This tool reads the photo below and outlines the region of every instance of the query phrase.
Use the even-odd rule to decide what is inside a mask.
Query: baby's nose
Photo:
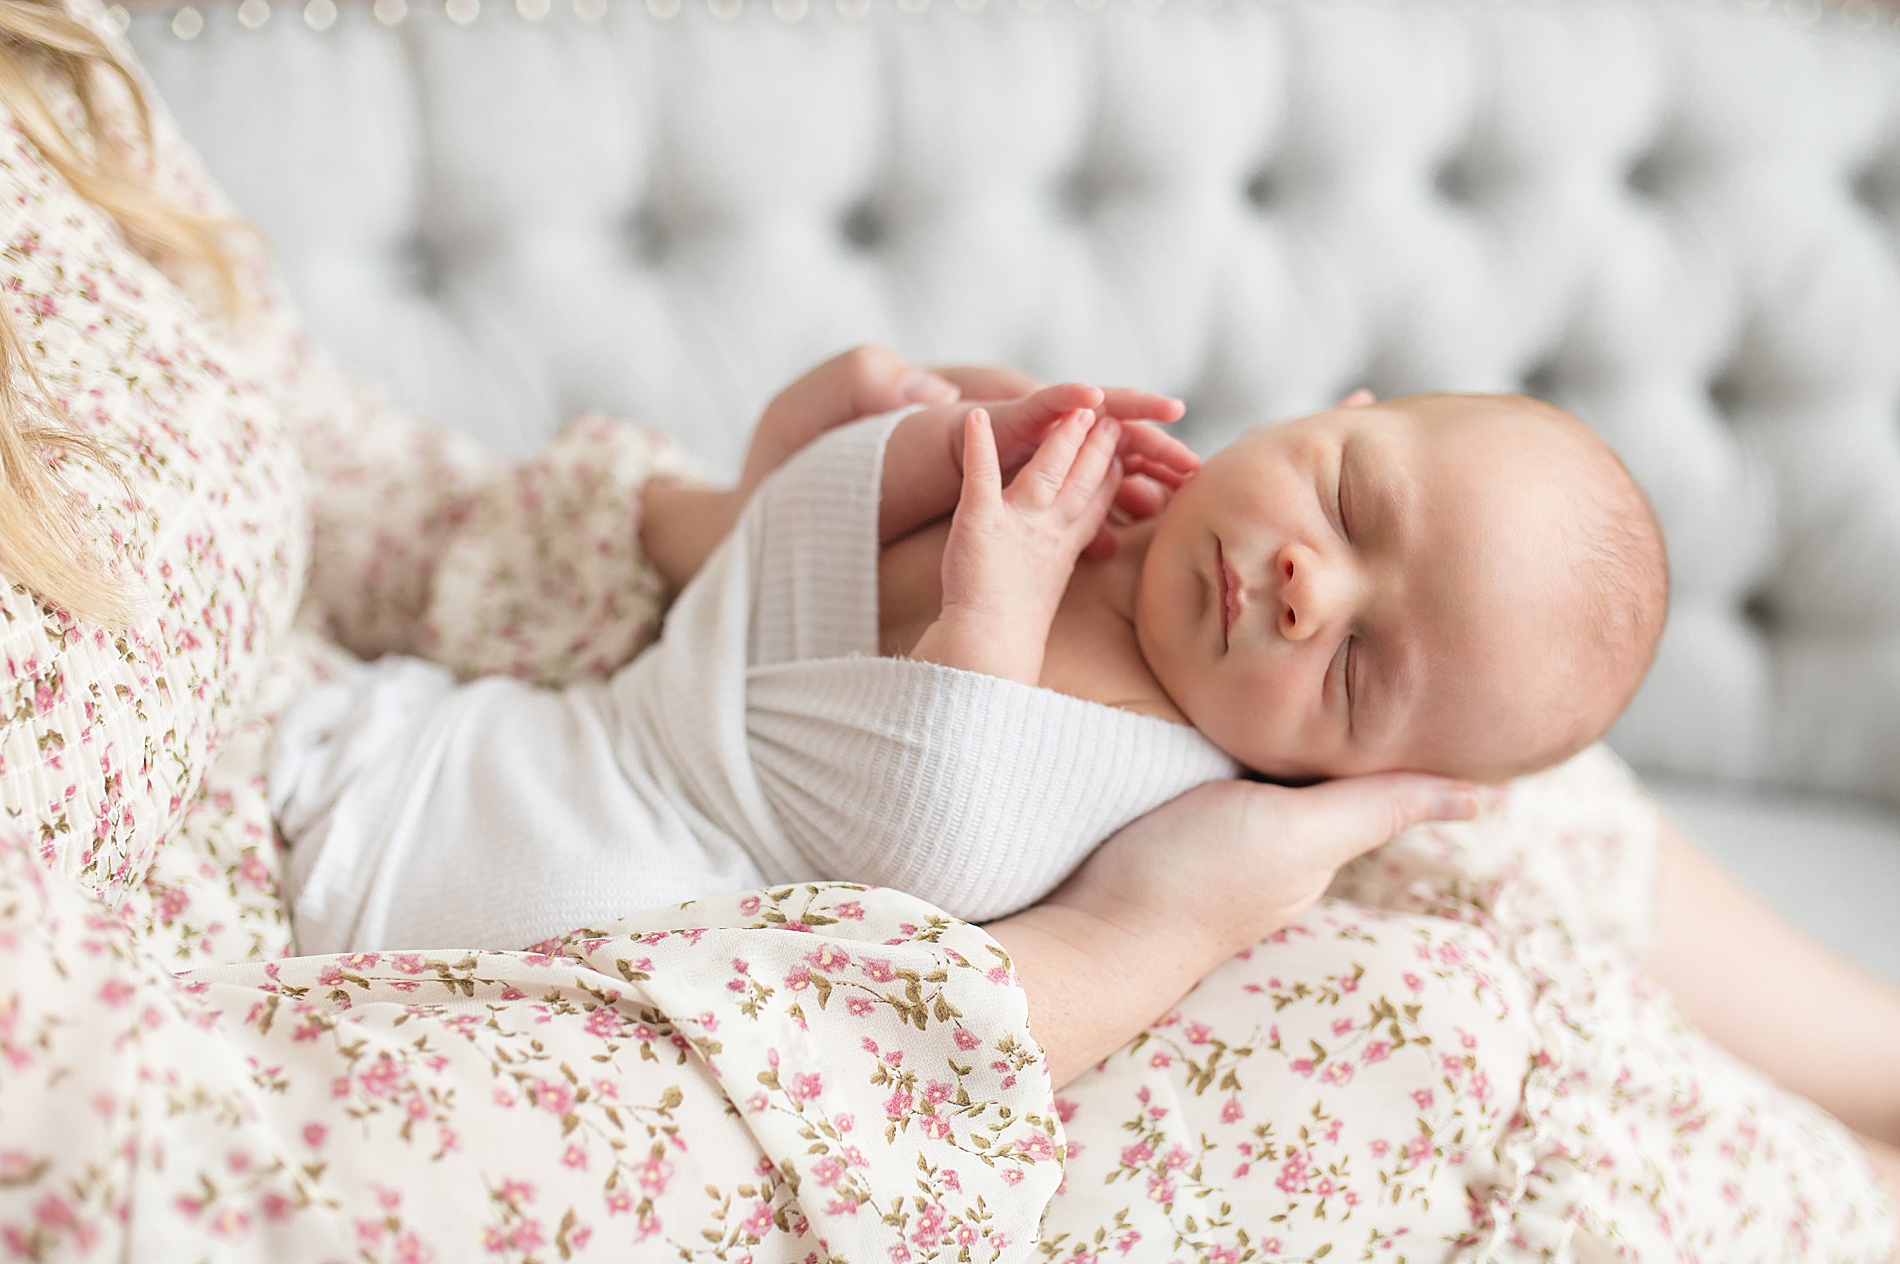
[[[1286,545],[1275,557],[1279,587],[1279,629],[1286,639],[1299,642],[1316,636],[1337,619],[1345,597],[1345,576],[1312,549],[1299,545]]]

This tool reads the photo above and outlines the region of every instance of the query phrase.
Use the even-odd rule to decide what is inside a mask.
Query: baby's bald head
[[[1136,612],[1136,631],[1149,666],[1188,720],[1240,762],[1272,777],[1299,780],[1400,768],[1496,781],[1555,763],[1603,736],[1634,694],[1654,654],[1667,609],[1668,577],[1660,531],[1645,498],[1614,453],[1580,420],[1553,405],[1522,395],[1431,394],[1347,407],[1250,431],[1211,458],[1172,500],[1149,545]]]
[[[1501,534],[1521,532],[1523,545],[1544,555],[1519,594],[1528,601],[1525,613],[1543,640],[1544,670],[1525,674],[1521,719],[1509,726],[1523,742],[1517,754],[1500,758],[1483,772],[1489,780],[1520,774],[1557,763],[1603,737],[1634,696],[1653,660],[1666,617],[1670,582],[1661,530],[1648,500],[1613,450],[1583,421],[1553,404],[1523,394],[1446,394],[1412,396],[1391,402],[1418,417],[1447,447],[1499,479],[1514,481],[1513,514],[1501,515],[1489,528]]]

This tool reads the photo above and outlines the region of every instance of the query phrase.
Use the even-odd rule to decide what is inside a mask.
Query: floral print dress
[[[248,267],[242,317],[222,320],[202,285],[161,274],[52,172],[10,123],[0,136],[0,278],[35,369],[28,409],[93,435],[117,454],[117,473],[68,459],[63,475],[143,606],[123,633],[76,623],[12,585],[0,597],[0,1252],[21,1259],[368,1261],[720,1260],[738,1264],[844,1261],[1692,1260],[1882,1259],[1890,1214],[1865,1160],[1839,1125],[1721,1054],[1687,1026],[1639,967],[1656,817],[1631,776],[1602,750],[1520,783],[1481,821],[1416,831],[1342,873],[1333,901],[1221,969],[1126,1048],[1054,1095],[1007,957],[986,934],[898,892],[829,885],[746,892],[582,929],[538,949],[294,957],[278,883],[283,861],[264,805],[263,766],[273,716],[347,654],[422,653],[467,674],[504,670],[550,683],[611,669],[652,637],[664,593],[636,546],[641,484],[690,471],[674,447],[607,417],[582,417],[535,459],[509,467],[349,381],[309,340],[263,262]],[[174,196],[215,211],[221,198],[161,115],[158,177]]]

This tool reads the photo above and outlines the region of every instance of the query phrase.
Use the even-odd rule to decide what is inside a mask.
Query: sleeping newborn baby
[[[1180,411],[1170,400],[1070,384],[985,408],[952,404],[864,420],[825,434],[767,480],[674,606],[659,642],[608,680],[545,691],[505,677],[458,685],[438,666],[387,658],[301,698],[273,740],[271,799],[292,850],[290,892],[302,952],[410,947],[520,947],[630,911],[721,891],[815,878],[897,886],[973,922],[1000,917],[1045,896],[1109,833],[1196,784],[1246,771],[1295,781],[1401,768],[1492,781],[1552,764],[1600,737],[1636,690],[1660,634],[1668,585],[1659,532],[1641,494],[1608,447],[1569,413],[1525,396],[1428,395],[1346,407],[1249,431],[1202,465],[1153,427],[1120,419]],[[1177,487],[1159,514],[1131,524],[1110,521],[1122,479],[1138,473]]]

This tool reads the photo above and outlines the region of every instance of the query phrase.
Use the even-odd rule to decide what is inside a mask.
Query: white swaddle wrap
[[[457,686],[443,669],[412,659],[385,659],[305,695],[284,718],[274,739],[270,774],[273,809],[293,847],[290,894],[300,950],[309,953],[410,947],[515,948],[645,907],[751,886],[826,877],[899,887],[969,921],[988,920],[1036,901],[1119,826],[1196,784],[1237,774],[1237,765],[1193,729],[1013,682],[877,653],[878,508],[882,453],[895,416],[864,421],[824,436],[769,479],[671,611],[660,641],[608,681],[546,691],[500,676]]]

